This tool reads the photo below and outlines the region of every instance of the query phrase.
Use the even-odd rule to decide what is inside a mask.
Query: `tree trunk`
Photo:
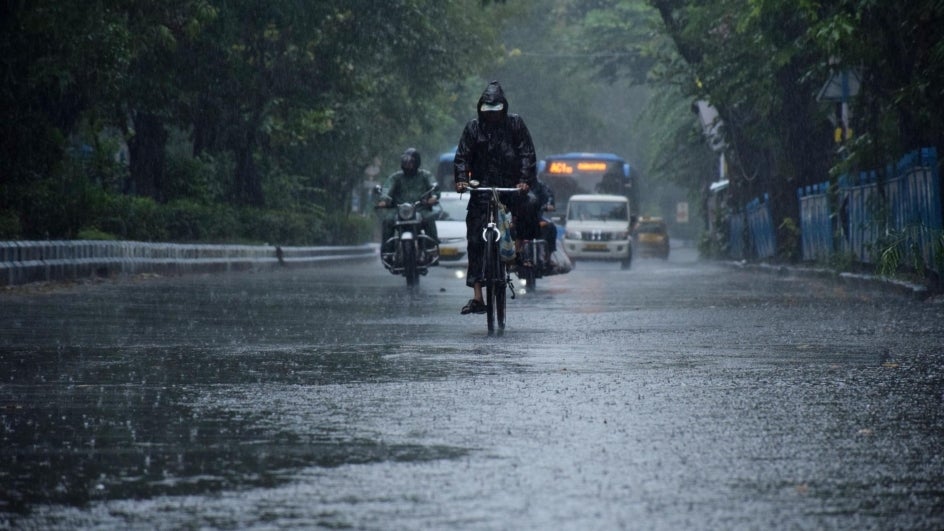
[[[236,161],[234,189],[236,204],[258,207],[264,206],[264,195],[262,189],[260,176],[253,157],[256,145],[255,133],[247,132],[244,140],[236,149]]]
[[[150,197],[158,201],[163,201],[163,178],[165,163],[165,148],[168,135],[160,120],[156,115],[149,113],[135,113],[133,119],[135,132],[128,144],[130,162],[129,166],[130,176],[125,192],[137,195]]]
[[[211,102],[210,98],[201,96],[196,110],[193,115],[192,132],[192,153],[194,157],[197,157],[205,152],[210,151],[217,147],[219,128],[223,120],[220,113]]]

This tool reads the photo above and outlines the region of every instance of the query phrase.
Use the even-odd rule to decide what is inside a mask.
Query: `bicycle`
[[[486,244],[483,256],[483,267],[487,326],[489,335],[496,334],[496,323],[498,336],[503,334],[506,322],[506,287],[510,290],[512,299],[515,299],[515,292],[511,278],[507,271],[506,266],[500,255],[500,242],[502,235],[499,225],[499,211],[501,207],[498,194],[510,192],[520,193],[519,188],[510,188],[478,186],[478,181],[470,181],[469,185],[472,192],[491,192],[485,225],[482,230],[482,237]]]

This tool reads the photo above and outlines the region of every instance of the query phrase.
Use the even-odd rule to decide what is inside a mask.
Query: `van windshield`
[[[626,202],[600,201],[571,201],[568,206],[567,220],[588,221],[622,221],[628,219]]]

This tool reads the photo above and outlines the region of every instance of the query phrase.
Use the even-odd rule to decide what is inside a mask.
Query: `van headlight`
[[[613,240],[625,240],[629,238],[629,231],[622,231],[620,232],[615,232],[612,236]]]
[[[566,239],[575,240],[581,240],[581,233],[578,231],[572,230],[568,230],[566,231],[565,232],[565,237]]]

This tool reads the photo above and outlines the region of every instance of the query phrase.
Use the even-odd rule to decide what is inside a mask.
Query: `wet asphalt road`
[[[628,273],[611,264],[580,263],[571,274],[538,280],[538,292],[511,301],[505,337],[486,337],[484,317],[458,315],[470,291],[446,269],[434,270],[413,292],[374,261],[257,273],[122,280],[52,289],[19,289],[0,292],[0,527],[42,528],[613,529],[940,529],[944,526],[944,305],[846,287],[831,281],[767,274],[696,262],[693,250],[676,249],[670,261],[638,260]]]

